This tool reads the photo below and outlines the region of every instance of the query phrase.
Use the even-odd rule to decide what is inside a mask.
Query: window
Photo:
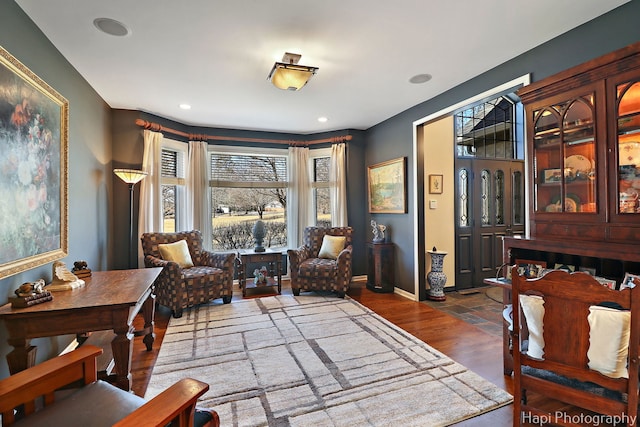
[[[523,120],[522,104],[505,95],[492,100],[480,103],[456,113],[454,117],[457,157],[496,158],[494,159],[523,159],[524,153],[523,146],[518,135],[522,134]]]
[[[287,151],[252,148],[224,147],[211,147],[210,157],[212,213],[213,243],[214,250],[224,250],[250,248],[254,246],[252,228],[256,220],[260,219],[265,223],[266,235],[262,245],[266,247],[287,247],[286,197],[288,184],[287,177]]]
[[[312,175],[312,193],[313,208],[315,215],[316,225],[330,227],[331,223],[330,188],[331,184],[329,180],[330,154],[330,149],[318,149],[310,152],[310,168]]]
[[[186,194],[185,169],[187,153],[187,145],[176,141],[164,139],[161,157],[161,184],[163,227],[163,232],[173,232],[184,229],[186,220],[185,216],[186,212]]]

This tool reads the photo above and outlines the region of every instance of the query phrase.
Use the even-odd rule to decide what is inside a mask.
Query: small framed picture
[[[429,177],[429,193],[432,194],[442,194],[443,190],[442,185],[443,187],[443,175],[430,174]]]
[[[612,279],[609,279],[597,276],[593,277],[602,285],[612,290],[615,290],[616,286],[616,281]]]
[[[561,182],[563,177],[562,170],[559,168],[554,168],[552,169],[545,169],[541,172],[543,172],[542,179],[543,183],[557,183]]]
[[[518,266],[517,267],[518,274],[527,278],[533,278],[540,277],[547,266],[547,263],[544,261],[534,260],[516,259],[514,264]],[[507,274],[506,276],[508,280],[511,280],[511,268],[510,265],[507,269]]]
[[[623,290],[627,288],[633,288],[635,285],[632,280],[636,278],[640,279],[640,275],[630,274],[631,273],[626,273],[620,285],[620,286],[619,290]]]
[[[557,263],[554,265],[554,269],[559,270],[563,270],[570,273],[574,272],[576,269],[574,265]]]

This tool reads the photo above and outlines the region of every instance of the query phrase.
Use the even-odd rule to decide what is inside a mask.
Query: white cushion
[[[189,252],[188,246],[186,240],[181,240],[176,242],[168,244],[158,244],[159,251],[163,260],[176,262],[182,268],[189,268],[194,266],[192,259]]]
[[[588,367],[612,378],[628,378],[627,361],[630,331],[630,312],[599,306],[590,306],[588,320],[590,328],[590,343],[587,355],[589,360]]]
[[[543,320],[545,311],[544,306],[544,300],[542,297],[535,295],[528,295],[520,294],[520,303],[527,325],[529,333],[527,355],[533,358],[539,359],[543,359],[545,341],[544,343],[543,330],[544,329]]]
[[[346,236],[338,236],[324,235],[322,245],[318,255],[319,258],[333,259],[335,260],[343,249],[344,249],[346,241]]]
[[[512,304],[507,304],[503,310],[502,313],[504,320],[508,322],[508,329],[513,332],[513,309]]]

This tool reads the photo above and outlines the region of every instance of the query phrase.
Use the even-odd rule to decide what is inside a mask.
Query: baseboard
[[[408,292],[400,288],[396,287],[394,289],[394,293],[413,301],[417,301],[415,294]]]
[[[368,278],[366,275],[361,275],[357,276],[352,276],[351,283],[351,285],[361,286],[366,285]]]

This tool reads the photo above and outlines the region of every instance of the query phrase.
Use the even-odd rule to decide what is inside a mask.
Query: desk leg
[[[151,351],[153,344],[155,340],[154,325],[155,305],[155,294],[152,292],[143,304],[142,309],[142,313],[144,320],[144,325],[143,329],[135,331],[135,336],[140,336],[144,335],[143,342],[145,343],[147,351]]]
[[[125,317],[124,322],[124,326],[120,327],[114,328],[116,335],[111,344],[114,361],[115,380],[114,384],[118,387],[126,391],[131,391],[132,377],[130,372],[131,364],[131,358],[133,347],[133,339],[134,333],[132,325],[128,325]]]
[[[30,339],[22,338],[9,338],[8,343],[15,348],[6,356],[6,358],[8,363],[9,371],[11,375],[24,370],[35,365],[37,346],[30,346]]]

